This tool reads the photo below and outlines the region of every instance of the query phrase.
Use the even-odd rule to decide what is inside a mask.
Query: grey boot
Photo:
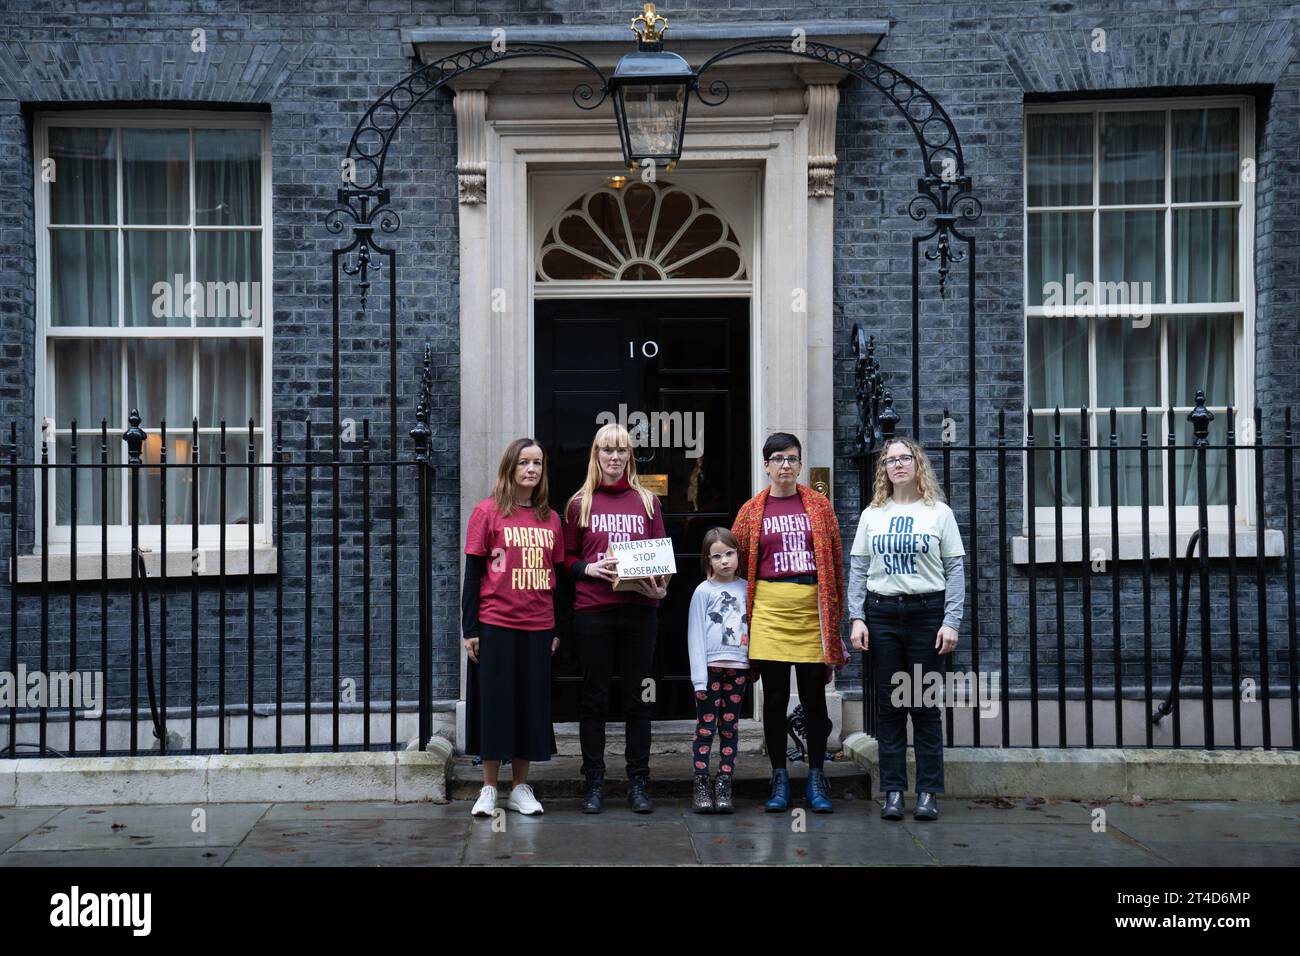
[[[732,774],[719,774],[716,780],[714,792],[714,804],[715,812],[719,814],[730,814],[734,812],[734,807],[732,799]]]
[[[710,814],[714,812],[714,805],[707,774],[695,774],[694,779],[692,797],[692,810],[698,814]]]

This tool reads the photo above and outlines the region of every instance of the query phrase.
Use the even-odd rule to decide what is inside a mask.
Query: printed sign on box
[[[607,552],[618,559],[618,576],[612,585],[615,591],[633,589],[637,582],[657,576],[676,574],[676,569],[672,538],[658,538],[609,543]]]

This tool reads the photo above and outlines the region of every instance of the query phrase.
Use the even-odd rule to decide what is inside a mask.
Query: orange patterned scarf
[[[812,546],[818,574],[818,591],[824,660],[829,667],[840,668],[850,659],[839,632],[845,583],[841,540],[836,516],[828,498],[807,486],[798,483],[797,491],[812,528]],[[738,561],[748,583],[747,598],[747,613],[752,619],[759,564],[759,546],[763,515],[771,489],[770,485],[741,506],[732,528],[738,547]]]

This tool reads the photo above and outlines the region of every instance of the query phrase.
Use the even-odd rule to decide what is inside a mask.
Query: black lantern
[[[648,160],[671,171],[681,154],[686,116],[687,94],[695,82],[695,73],[680,55],[663,51],[662,36],[668,21],[657,14],[653,3],[646,3],[644,14],[633,19],[632,28],[638,38],[638,50],[620,59],[609,81],[625,162],[635,171]]]

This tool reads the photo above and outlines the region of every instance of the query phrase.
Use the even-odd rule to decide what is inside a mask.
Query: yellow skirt
[[[820,663],[825,661],[821,637],[817,585],[758,580],[749,631],[750,638],[749,659],[754,660],[785,661],[795,663]]]

